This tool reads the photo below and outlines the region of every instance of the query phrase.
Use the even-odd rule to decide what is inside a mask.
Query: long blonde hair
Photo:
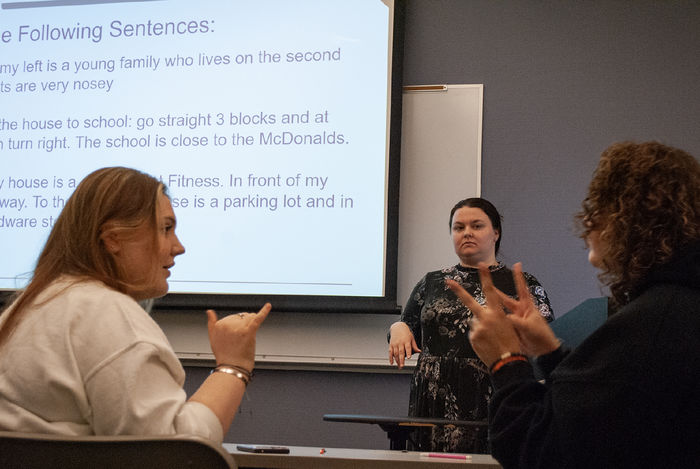
[[[0,328],[0,347],[21,319],[23,311],[36,300],[37,296],[51,283],[61,275],[70,275],[80,279],[95,279],[118,291],[125,293],[132,287],[110,253],[106,249],[102,240],[104,232],[115,230],[126,236],[147,225],[153,235],[153,247],[157,245],[156,215],[159,195],[166,192],[163,184],[153,177],[133,169],[121,167],[110,167],[97,170],[85,177],[68,200],[56,221],[36,264],[31,281],[25,289],[17,293],[16,298],[2,315],[9,315]]]

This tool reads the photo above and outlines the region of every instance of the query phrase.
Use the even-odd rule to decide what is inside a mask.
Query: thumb
[[[417,343],[415,339],[416,338],[412,338],[412,347],[413,351],[418,352],[420,353],[421,351],[417,344]]]
[[[259,311],[255,316],[254,319],[255,324],[258,326],[265,320],[271,310],[271,305],[270,303],[266,303]]]
[[[206,310],[207,318],[207,322],[208,332],[211,339],[214,329],[215,325],[218,320],[217,314],[214,310],[210,309]]]

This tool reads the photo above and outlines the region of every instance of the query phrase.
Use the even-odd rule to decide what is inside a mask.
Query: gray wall
[[[387,373],[368,374],[352,372],[257,370],[232,425],[225,438],[225,442],[310,446],[330,448],[358,448],[389,449],[389,441],[386,433],[375,425],[323,421],[323,414],[355,414],[405,416],[409,393],[409,374]],[[188,367],[186,388],[194,390],[209,373],[209,368]]]
[[[573,235],[572,214],[577,210],[601,151],[613,141],[657,139],[700,156],[700,59],[700,2],[641,0],[579,1],[409,0],[406,13],[404,84],[457,83],[484,83],[484,103],[482,195],[499,207],[505,219],[501,257],[508,265],[519,260],[547,289],[556,313],[561,314],[588,298],[602,295],[593,270],[587,263],[582,241]],[[389,448],[384,432],[371,426],[322,422],[323,413],[404,414],[408,396],[408,374],[319,371],[259,370],[227,441],[264,442],[293,445]],[[191,393],[205,376],[204,369],[190,367],[187,388]]]
[[[601,295],[593,269],[588,266],[582,242],[572,234],[572,214],[577,210],[601,151],[613,141],[657,139],[700,156],[700,59],[700,2],[640,0],[577,1],[409,0],[405,40],[404,83],[484,83],[483,171],[482,194],[500,209],[504,217],[503,259],[508,263],[522,260],[526,269],[536,275],[549,292],[556,313],[563,313],[585,299]]]

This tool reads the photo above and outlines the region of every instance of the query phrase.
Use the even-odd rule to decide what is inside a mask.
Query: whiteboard
[[[404,87],[403,99],[400,185],[397,295],[399,304],[403,304],[417,281],[428,271],[455,264],[457,260],[452,247],[449,226],[449,211],[458,200],[481,195],[481,159],[483,104],[483,84],[473,85],[425,85]],[[395,315],[300,313],[275,314],[274,309],[258,332],[256,360],[257,367],[303,369],[363,370],[389,368],[386,335],[389,326],[399,318]],[[157,311],[154,316],[164,330],[177,354],[184,362],[209,364],[213,358],[209,345],[204,312],[200,315],[188,313]]]
[[[404,87],[400,181],[398,271],[398,301],[404,303],[416,282],[427,272],[458,263],[451,241],[449,225],[449,213],[456,202],[466,198],[481,196],[481,170],[483,85],[429,85]]]

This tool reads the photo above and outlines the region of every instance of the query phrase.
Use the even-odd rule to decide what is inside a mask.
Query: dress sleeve
[[[525,278],[530,292],[542,316],[549,322],[554,321],[554,314],[547,294],[544,288],[534,276],[528,273],[524,273]]]
[[[400,320],[406,323],[409,327],[417,344],[420,348],[422,337],[421,330],[421,313],[425,300],[426,277],[423,277],[416,285],[408,299],[402,312]]]
[[[155,435],[188,434],[200,436],[218,443],[223,442],[223,430],[217,417],[209,408],[200,403],[186,401],[186,395],[178,379],[179,369],[171,361],[168,353],[151,343],[139,342],[126,349],[120,351],[86,377],[86,391],[91,404],[89,420],[95,433],[99,435]]]

